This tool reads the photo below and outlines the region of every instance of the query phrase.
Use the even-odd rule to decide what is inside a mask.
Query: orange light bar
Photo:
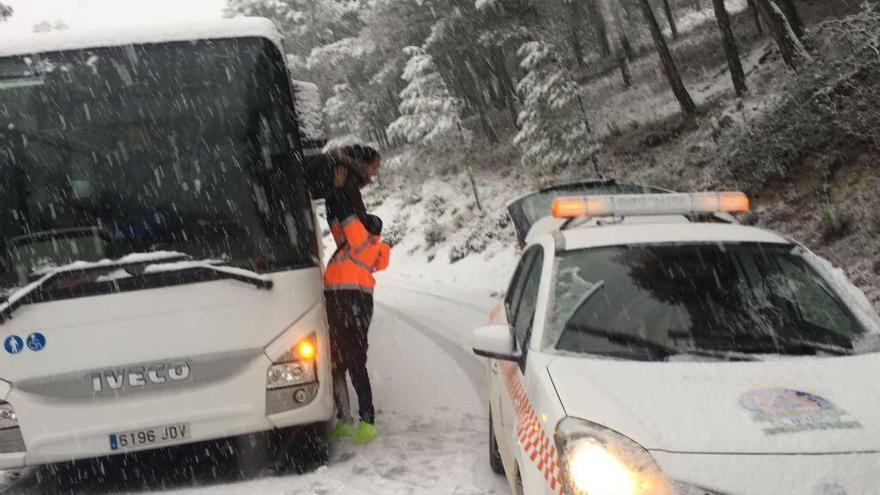
[[[750,201],[747,195],[741,192],[725,192],[720,194],[720,211],[731,213],[745,213],[750,211]]]
[[[551,209],[552,215],[556,218],[574,218],[586,216],[587,210],[587,205],[584,197],[560,197],[552,201]]]
[[[561,197],[554,200],[551,206],[551,212],[555,218],[573,218],[599,216],[655,215],[683,215],[699,213],[744,213],[750,211],[750,200],[743,192],[709,192],[705,193],[608,195],[574,197]]]

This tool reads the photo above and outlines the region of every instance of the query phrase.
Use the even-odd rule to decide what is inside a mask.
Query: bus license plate
[[[150,428],[110,434],[109,439],[110,447],[112,451],[118,451],[136,449],[175,442],[190,438],[191,434],[190,427],[188,423],[175,424]]]

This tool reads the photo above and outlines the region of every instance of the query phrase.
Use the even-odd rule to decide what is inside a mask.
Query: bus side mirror
[[[520,360],[521,354],[515,347],[515,343],[509,325],[493,325],[479,328],[473,331],[473,352],[478,356],[505,361],[511,361],[516,362]]]

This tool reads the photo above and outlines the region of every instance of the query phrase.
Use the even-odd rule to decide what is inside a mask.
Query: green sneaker
[[[329,438],[330,442],[334,442],[344,437],[354,437],[356,432],[353,426],[345,421],[339,420],[336,424],[335,428],[331,432]]]
[[[378,428],[373,424],[361,420],[357,429],[354,433],[353,438],[355,444],[362,445],[370,442],[375,439],[378,434]]]

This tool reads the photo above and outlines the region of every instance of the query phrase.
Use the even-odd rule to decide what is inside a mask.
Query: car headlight
[[[594,423],[574,418],[565,418],[557,425],[555,437],[557,449],[560,454],[565,491],[567,495],[675,495],[674,490],[649,452],[629,438]]]
[[[18,423],[16,414],[12,405],[6,402],[0,402],[0,430],[18,427]]]

